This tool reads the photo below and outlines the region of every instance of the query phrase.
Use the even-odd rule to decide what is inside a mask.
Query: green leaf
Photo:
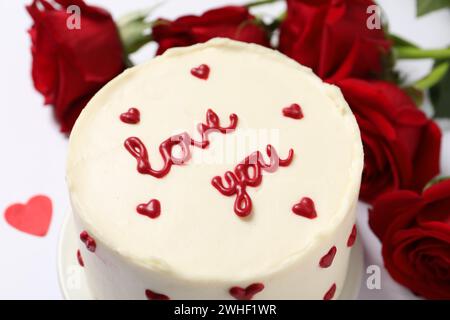
[[[417,16],[419,17],[434,11],[445,8],[450,8],[450,0],[417,0]]]
[[[425,190],[434,185],[450,179],[450,176],[437,176],[427,183],[423,190],[425,191]]]
[[[439,118],[450,118],[450,68],[448,68],[446,73],[437,84],[430,88],[430,95],[431,101],[434,107],[435,113],[434,117]]]
[[[415,47],[400,46],[398,47],[394,47],[393,50],[396,56],[396,58],[401,59],[437,59],[441,60],[450,58],[450,48],[430,49],[423,49]]]
[[[440,61],[442,62],[437,62],[433,68],[430,73],[421,79],[415,82],[414,87],[421,90],[429,89],[439,83],[445,76],[449,70],[450,66],[450,61]]]
[[[147,22],[143,19],[138,19],[119,26],[119,32],[124,49],[126,54],[130,54],[138,50],[152,39],[150,33],[151,24]]]
[[[120,36],[125,53],[128,55],[137,51],[143,46],[153,40],[152,39],[151,34],[152,22],[148,22],[146,21],[149,15],[158,7],[164,3],[161,1],[146,9],[134,11],[123,16],[117,20],[117,24]]]
[[[262,5],[271,4],[279,1],[281,0],[257,0],[246,4],[245,6],[248,8],[256,7]]]
[[[407,87],[402,89],[412,98],[415,103],[417,107],[419,107],[423,104],[424,98],[424,94],[423,90],[421,90],[415,87],[411,86]]]
[[[117,20],[117,24],[120,26],[124,26],[130,23],[132,23],[138,21],[142,21],[146,19],[151,13],[155,8],[156,7],[150,7],[150,8],[133,11],[122,16]]]
[[[407,47],[418,48],[418,46],[410,41],[403,38],[399,36],[394,34],[390,34],[389,37],[389,38],[392,42],[394,46],[399,47]]]

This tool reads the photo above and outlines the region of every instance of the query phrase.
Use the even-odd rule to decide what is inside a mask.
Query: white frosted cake
[[[337,87],[324,83],[309,69],[275,51],[260,46],[221,39],[215,39],[204,44],[168,50],[165,54],[124,72],[98,92],[81,114],[71,134],[67,170],[67,179],[75,222],[79,235],[79,261],[83,266],[93,297],[101,299],[337,299],[344,285],[351,249],[356,237],[355,212],[363,163],[363,152],[358,126],[352,113]]]

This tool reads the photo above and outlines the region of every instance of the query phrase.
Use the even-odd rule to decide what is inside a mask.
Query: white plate
[[[70,300],[89,300],[93,299],[88,287],[84,273],[84,269],[78,264],[76,253],[78,249],[77,237],[71,212],[66,217],[61,230],[58,249],[58,272],[59,282],[62,292],[64,298]],[[353,300],[357,298],[363,273],[363,267],[364,266],[362,244],[357,240],[351,252],[350,263],[347,274],[345,286],[338,299],[341,300]]]

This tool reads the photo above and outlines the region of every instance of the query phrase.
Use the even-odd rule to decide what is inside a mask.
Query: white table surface
[[[30,51],[30,40],[26,31],[32,22],[23,7],[32,0],[0,0],[0,25],[2,44],[0,51],[0,60],[2,64],[0,79],[1,114],[0,119],[0,144],[1,148],[0,167],[0,299],[62,299],[57,280],[56,260],[58,237],[63,219],[69,208],[68,195],[64,178],[65,162],[68,138],[59,133],[57,125],[53,121],[51,108],[42,106],[43,99],[33,88],[30,73],[31,60]],[[437,12],[419,19],[415,18],[414,0],[379,0],[389,20],[391,31],[412,39],[420,45],[429,48],[450,45],[450,12]],[[17,202],[25,202],[35,194],[45,194],[53,200],[53,217],[48,235],[42,238],[19,232],[8,225],[4,219],[3,212],[11,204]],[[382,266],[379,242],[368,228],[366,207],[362,204],[359,209],[358,218],[359,233],[365,247],[366,266],[374,264],[381,267],[381,290],[369,290],[366,286],[366,276],[362,282],[360,299],[410,299],[415,298],[408,290],[393,282]],[[240,0],[167,0],[154,13],[154,17],[162,16],[172,18],[188,13],[200,13],[206,9],[226,4],[237,4],[247,2]],[[97,4],[106,8],[116,17],[135,9],[144,8],[159,1],[149,0],[124,1],[120,0],[90,0],[89,3]],[[408,72],[410,78],[417,78],[425,74],[431,65],[431,61],[400,63],[399,68]],[[443,144],[442,169],[443,173],[450,174],[450,133],[446,133]],[[155,49],[151,44],[133,56],[134,61],[139,63],[151,58]],[[257,11],[276,16],[282,6],[278,5],[273,9],[259,9]]]

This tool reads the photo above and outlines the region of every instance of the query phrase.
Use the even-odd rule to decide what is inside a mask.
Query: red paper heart
[[[130,124],[137,124],[140,120],[140,113],[138,109],[134,108],[130,108],[127,112],[121,114],[120,116],[120,120],[125,123]]]
[[[46,196],[40,194],[29,199],[29,201],[25,204],[16,203],[9,206],[4,213],[5,219],[11,226],[23,232],[33,235],[42,237],[47,234],[51,220],[52,214],[52,201]]]
[[[191,69],[191,74],[196,77],[203,80],[207,80],[209,76],[210,70],[209,66],[205,64],[202,64],[199,66]]]
[[[264,285],[261,283],[255,283],[250,285],[246,288],[237,287],[237,286],[230,289],[229,292],[235,299],[240,300],[251,300],[254,296],[255,295],[260,292],[264,289]]]
[[[292,211],[296,214],[304,217],[309,219],[313,219],[317,217],[317,214],[313,200],[307,197],[303,197],[300,202],[296,204],[292,207]]]
[[[145,292],[146,296],[148,300],[170,300],[170,298],[166,295],[158,293],[152,291],[147,289]]]
[[[303,118],[303,114],[301,108],[298,104],[293,104],[288,107],[283,108],[283,110],[282,111],[284,116],[289,117],[295,119],[301,119]]]
[[[146,204],[139,204],[136,209],[136,211],[140,214],[147,216],[150,218],[154,219],[158,217],[159,216],[161,212],[161,208],[160,203],[157,199],[152,199]]]
[[[334,245],[328,252],[327,254],[322,257],[319,263],[320,267],[323,268],[328,268],[332,263],[336,254],[337,250],[337,249]]]

